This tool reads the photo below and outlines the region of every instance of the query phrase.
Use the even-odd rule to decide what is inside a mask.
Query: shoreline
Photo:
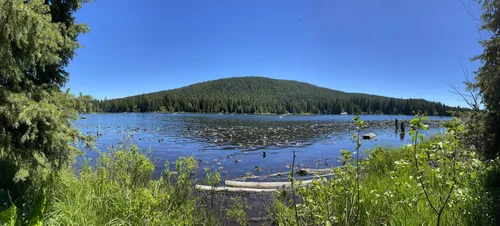
[[[90,112],[88,113],[77,113],[80,115],[104,114],[154,114],[175,115],[179,114],[182,115],[186,115],[190,114],[197,115],[214,115],[237,116],[248,116],[246,115],[255,116],[282,116],[280,115],[287,116],[335,116],[354,117],[356,114],[341,115],[343,114],[316,114],[308,113],[294,114],[264,113],[249,113],[251,114],[245,113],[211,113],[189,112]],[[395,115],[389,114],[371,114],[363,113],[358,116],[401,116],[406,117],[410,116],[414,117],[414,115],[409,115],[399,114]],[[457,116],[450,116],[432,115],[431,117],[452,118]]]

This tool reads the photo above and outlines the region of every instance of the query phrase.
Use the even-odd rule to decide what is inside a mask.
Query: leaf
[[[418,134],[418,136],[420,140],[420,142],[423,142],[424,139],[423,134]]]
[[[37,196],[34,205],[32,219],[31,218],[30,226],[41,226],[43,225],[42,221],[43,217],[43,213],[45,209],[46,203],[46,199],[45,190],[42,190]]]
[[[15,175],[13,179],[15,183],[18,183],[20,181],[25,181],[26,179],[29,175],[29,171],[25,168],[22,168],[18,170]]]
[[[0,225],[7,225],[14,226],[16,222],[17,210],[16,206],[14,205],[13,204],[10,208],[2,212],[0,212]]]

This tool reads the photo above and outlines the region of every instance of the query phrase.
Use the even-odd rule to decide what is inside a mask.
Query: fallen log
[[[226,180],[224,184],[228,187],[248,188],[265,189],[273,189],[286,188],[291,187],[291,182],[246,182],[230,180]],[[308,180],[300,182],[300,186],[305,186],[312,183],[313,180]],[[294,183],[299,186],[299,184],[298,180]]]
[[[332,171],[332,169],[331,168],[317,169],[305,168],[301,168],[296,171],[297,174],[304,176],[310,174],[327,176],[331,175]],[[283,176],[288,176],[289,172],[279,172],[273,174],[257,176],[250,173],[248,173],[244,176],[239,177],[232,180],[239,181],[243,181],[249,179],[265,179],[270,177]]]
[[[321,169],[313,169],[305,168],[307,169],[302,169],[305,170],[307,173],[312,174],[328,174],[332,173],[332,169],[331,168]]]
[[[247,222],[252,222],[256,223],[266,221],[271,221],[274,219],[271,217],[268,216],[264,217],[254,217],[246,219],[249,221]]]
[[[267,192],[274,193],[278,191],[277,189],[261,189],[251,188],[231,187],[215,187],[203,185],[196,185],[196,189],[200,191],[209,191],[224,192],[243,193],[265,193]]]

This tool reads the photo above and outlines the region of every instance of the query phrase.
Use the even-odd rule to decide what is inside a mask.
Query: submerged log
[[[246,182],[230,180],[225,180],[225,185],[229,187],[247,188],[268,189],[273,189],[286,188],[291,187],[291,182]],[[305,186],[312,183],[313,180],[308,180],[300,182],[300,186]],[[299,181],[295,182],[296,185],[299,185]]]
[[[279,191],[276,189],[260,189],[252,188],[232,187],[215,187],[203,185],[196,185],[196,189],[200,191],[209,191],[224,192],[243,193],[264,193],[268,192],[273,193]]]

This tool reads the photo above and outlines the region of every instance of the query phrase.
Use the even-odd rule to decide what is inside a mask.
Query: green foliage
[[[77,41],[78,35],[89,31],[85,24],[77,24],[72,14],[82,6],[85,1],[78,0],[56,1],[30,0],[6,0],[0,2],[0,173],[0,188],[7,191],[13,204],[17,207],[18,221],[22,224],[38,225],[45,206],[45,197],[44,190],[60,169],[64,168],[79,151],[74,145],[80,140],[88,141],[83,135],[71,126],[71,120],[77,119],[78,110],[88,110],[92,107],[89,102],[90,97],[81,95],[77,98],[67,92],[62,92],[61,89],[67,82],[69,75],[65,70],[79,45]]]
[[[500,93],[497,91],[500,86],[500,79],[499,75],[500,71],[499,61],[500,57],[500,13],[500,9],[498,1],[492,0],[482,0],[482,7],[481,9],[483,13],[481,17],[482,24],[481,29],[488,32],[491,36],[488,40],[484,40],[480,42],[484,49],[483,53],[475,57],[474,60],[478,60],[481,62],[482,66],[478,69],[476,78],[485,104],[487,109],[498,112],[500,109]]]
[[[460,139],[463,143],[463,145],[470,148],[475,149],[480,153],[486,156],[489,156],[488,152],[491,150],[492,139],[493,137],[488,132],[487,126],[485,122],[487,121],[487,112],[472,111],[470,112],[464,112],[460,114],[460,118],[463,122],[463,135]]]
[[[227,215],[230,219],[234,219],[235,222],[242,226],[244,226],[248,225],[248,221],[246,211],[245,213],[245,208],[247,209],[251,207],[247,204],[246,205],[246,200],[241,201],[244,198],[238,197],[230,197],[233,202],[233,203],[227,211]]]
[[[276,202],[274,216],[278,225],[355,225],[427,225],[431,224],[454,225],[494,225],[492,214],[494,205],[490,205],[493,201],[489,192],[483,184],[489,174],[494,172],[499,162],[482,163],[474,151],[462,146],[458,139],[463,131],[462,123],[456,119],[446,124],[447,134],[426,139],[418,131],[426,128],[425,117],[420,116],[411,121],[412,127],[411,135],[415,143],[396,149],[378,147],[372,150],[366,158],[360,159],[358,163],[350,152],[343,150],[340,160],[342,167],[331,168],[334,174],[330,179],[322,178],[314,181],[312,185],[296,189],[300,200],[298,205],[299,222],[295,222],[294,211],[287,193],[283,192]],[[362,122],[356,116],[355,122]],[[359,202],[356,200],[359,193]]]
[[[11,205],[11,207],[6,210],[2,212],[0,212],[0,225],[13,226],[16,224],[17,213],[17,209],[15,205]]]
[[[487,133],[493,137],[490,142],[491,144],[486,150],[486,157],[493,159],[500,156],[500,92],[497,91],[500,89],[500,68],[499,63],[500,55],[500,7],[498,1],[490,0],[481,0],[478,2],[482,3],[481,29],[491,35],[489,39],[481,41],[480,43],[483,47],[483,53],[472,59],[477,60],[481,62],[481,65],[476,72],[477,87],[479,87],[480,93],[483,99],[483,102],[487,110],[487,118],[482,122],[486,125]]]
[[[480,219],[481,214],[483,215],[488,214],[486,215],[490,216],[482,221],[477,221],[483,225],[494,222],[495,226],[500,224],[500,214],[498,210],[500,209],[500,158],[496,158],[495,160],[490,160],[484,176],[483,185],[482,189],[479,192],[483,194],[483,200],[478,201],[475,203],[474,210],[473,214],[478,215],[476,218]]]
[[[99,101],[94,101],[94,111],[113,112],[163,112],[167,110],[171,112],[226,113],[276,113],[280,114],[289,113],[300,114],[304,113],[321,114],[339,114],[344,111],[353,114],[367,113],[376,114],[410,114],[414,111],[419,110],[438,115],[449,115],[447,111],[460,109],[446,106],[440,103],[430,102],[420,99],[401,99],[354,93],[347,93],[315,86],[305,83],[292,81],[272,79],[261,77],[240,77],[223,79],[196,84],[182,88],[135,96],[118,99]]]
[[[500,63],[500,6],[498,1],[494,0],[477,0],[482,3],[481,30],[485,31],[490,35],[488,39],[480,42],[483,48],[483,53],[472,59],[480,61],[481,65],[476,72],[476,79],[483,102],[486,108],[486,112],[478,116],[473,114],[471,118],[480,120],[472,120],[468,128],[472,135],[473,141],[467,140],[465,141],[477,146],[482,153],[484,158],[497,161],[500,156]],[[493,203],[500,203],[500,196],[497,194],[500,189],[500,174],[493,174],[488,177],[487,188],[492,196]],[[500,211],[494,211],[496,225],[500,224]],[[470,129],[477,126],[478,133],[474,134],[474,129]],[[498,204],[495,205],[498,210]]]
[[[204,211],[199,211],[197,217],[203,221],[207,225],[223,225],[223,219],[227,216],[224,216],[224,209],[228,206],[224,206],[226,196],[227,195],[215,192],[210,191],[206,192],[202,192],[200,195],[199,205],[198,208]],[[204,168],[205,176],[205,183],[210,186],[215,187],[219,185],[221,181],[221,177],[220,172],[209,168]],[[233,205],[230,209],[232,209],[232,214],[241,214],[237,208],[238,206]],[[233,218],[238,217],[235,215],[228,216]]]
[[[112,150],[108,153],[102,153],[95,166],[83,165],[79,177],[69,170],[64,171],[49,191],[49,201],[44,220],[46,225],[113,225],[117,224],[124,225],[191,225],[198,219],[196,213],[197,208],[196,204],[197,200],[192,191],[194,181],[192,176],[198,166],[193,157],[183,157],[176,161],[175,166],[176,172],[170,171],[168,161],[166,165],[167,167],[158,180],[151,179],[155,168],[153,162],[143,154],[133,145],[129,150],[123,147]]]
[[[206,177],[206,181],[208,184],[208,185],[213,187],[218,185],[219,184],[221,180],[221,176],[219,172],[217,171],[210,171],[210,169],[209,168],[205,168]]]
[[[447,130],[448,135],[452,137],[451,141],[434,143],[431,143],[430,147],[418,147],[418,142],[424,142],[423,135],[418,131],[422,129],[427,130],[428,126],[424,124],[426,117],[418,116],[411,121],[412,130],[410,133],[412,137],[414,153],[414,160],[416,171],[415,177],[416,177],[429,205],[437,216],[436,224],[440,225],[441,221],[441,217],[446,208],[453,205],[456,201],[452,197],[454,191],[458,191],[459,195],[463,195],[463,189],[467,189],[467,185],[463,183],[473,180],[477,177],[477,170],[483,168],[482,162],[475,158],[475,152],[462,149],[458,138],[463,133],[463,127],[457,118],[444,123]]]

